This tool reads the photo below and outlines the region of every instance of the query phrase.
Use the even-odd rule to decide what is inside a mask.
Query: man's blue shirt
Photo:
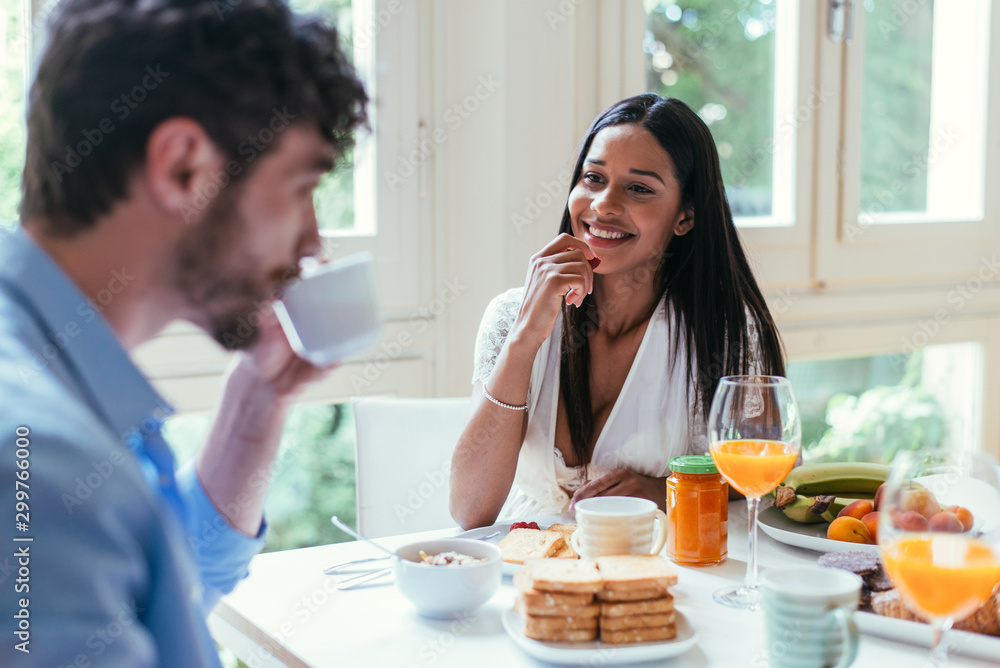
[[[11,235],[0,232],[0,617],[0,666],[216,666],[219,660],[205,623],[206,612],[246,574],[248,561],[263,547],[264,526],[254,539],[235,530],[208,499],[191,464],[175,472],[175,460],[159,429],[171,410],[140,373],[99,311],[133,286],[129,266],[110,271],[106,287],[90,302],[43,250],[20,229]],[[18,500],[29,517],[15,517]]]

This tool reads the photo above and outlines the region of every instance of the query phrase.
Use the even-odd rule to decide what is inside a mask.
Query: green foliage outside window
[[[20,185],[25,152],[24,89],[24,48],[25,44],[20,9],[16,2],[7,2],[0,11],[0,61],[0,227],[13,229],[17,220],[17,210],[20,198]]]

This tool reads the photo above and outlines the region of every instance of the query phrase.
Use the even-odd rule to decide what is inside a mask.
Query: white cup
[[[842,570],[826,568],[800,568],[768,571],[761,576],[761,603],[764,613],[768,654],[771,668],[845,668],[853,663],[858,653],[859,633],[852,617],[858,603],[862,580],[855,574]]]
[[[378,342],[382,327],[382,316],[378,306],[373,273],[371,253],[360,253],[337,261],[319,265],[312,271],[304,272],[302,277],[287,288],[282,299],[274,304],[276,314],[293,350],[301,357],[318,366],[327,366],[374,345]]]
[[[667,523],[665,514],[651,500],[622,496],[604,496],[585,499],[574,504],[578,528],[572,535],[571,542],[573,549],[584,558],[629,554],[658,554],[665,544],[667,535]],[[654,541],[654,519],[659,521],[659,530]]]

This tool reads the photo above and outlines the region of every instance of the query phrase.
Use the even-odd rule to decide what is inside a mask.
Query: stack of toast
[[[602,642],[623,643],[667,640],[676,637],[676,628],[673,598],[667,588],[677,583],[677,573],[659,555],[622,555],[597,558],[596,563],[603,581],[603,590],[596,595],[601,604],[600,635]]]
[[[594,561],[572,560],[537,558],[526,561],[526,569],[515,574],[514,583],[518,591],[516,608],[525,621],[525,635],[530,638],[547,641],[582,641],[595,640],[598,635],[598,625],[601,607],[593,598],[604,586]]]
[[[540,558],[530,559],[525,563],[525,570],[515,575],[514,582],[519,592],[515,607],[525,620],[525,636],[542,641],[584,641],[600,639],[604,642],[619,644],[672,639],[677,635],[673,599],[667,588],[677,582],[676,574],[659,555],[625,555],[599,558],[595,561],[584,560],[570,561]]]
[[[523,564],[527,558],[547,557],[575,559],[579,558],[570,544],[570,536],[576,529],[576,525],[568,524],[554,524],[546,530],[528,529],[519,528],[511,530],[506,537],[502,539],[498,545],[502,552],[504,561],[509,563]]]

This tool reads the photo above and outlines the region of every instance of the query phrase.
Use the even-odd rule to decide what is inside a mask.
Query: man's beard
[[[242,249],[246,247],[245,238],[249,231],[238,209],[240,186],[232,183],[227,191],[223,191],[213,202],[206,213],[179,242],[176,250],[174,284],[183,296],[188,308],[199,312],[207,333],[227,350],[237,350],[249,347],[259,338],[259,326],[281,286],[295,277],[298,272],[296,268],[289,268],[275,274],[261,276],[259,264]]]

